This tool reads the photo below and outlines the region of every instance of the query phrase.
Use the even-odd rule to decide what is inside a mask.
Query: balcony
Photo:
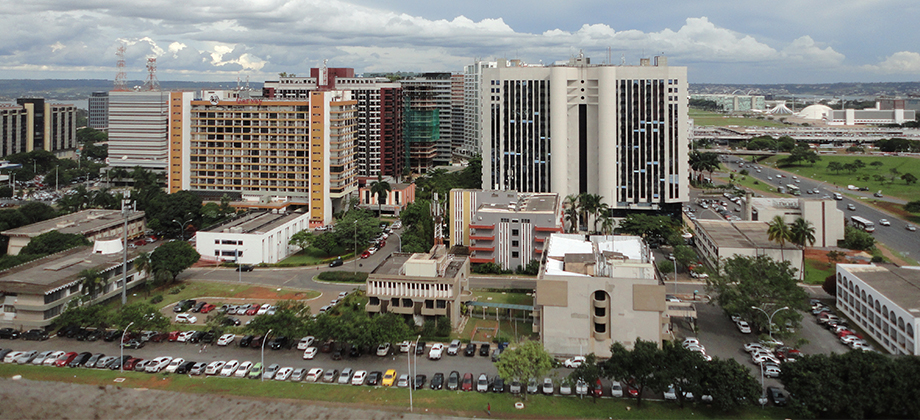
[[[471,251],[495,252],[494,251],[494,247],[473,246],[470,246],[469,249]]]
[[[469,224],[470,229],[476,229],[493,230],[494,228],[494,224],[490,225]]]
[[[475,235],[471,235],[470,238],[472,240],[494,241],[494,236],[485,236]]]
[[[536,237],[538,238],[534,238],[534,241],[538,243],[544,243],[546,239],[547,238]]]
[[[470,257],[470,262],[473,263],[494,263],[495,259],[493,258],[484,258]]]
[[[538,226],[533,229],[537,232],[551,232],[562,233],[562,227],[540,227]]]

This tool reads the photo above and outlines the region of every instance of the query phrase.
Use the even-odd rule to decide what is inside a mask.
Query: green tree
[[[579,226],[578,199],[578,195],[569,195],[565,197],[564,206],[565,221],[569,224],[569,232],[573,233],[577,231]]]
[[[79,246],[87,246],[91,244],[83,235],[77,234],[64,234],[56,230],[52,230],[32,238],[29,243],[20,252],[21,254],[38,255],[44,255],[51,254]]]
[[[605,377],[602,367],[598,363],[595,353],[590,353],[585,358],[585,360],[582,365],[572,371],[568,376],[571,382],[575,383],[580,379],[590,386],[594,386],[599,378]],[[591,394],[595,399],[596,403],[596,394],[592,393]]]
[[[601,230],[602,234],[607,235],[612,234],[616,226],[616,220],[608,214],[601,215]]]
[[[798,217],[789,227],[789,240],[793,243],[803,248],[804,248],[808,245],[812,245],[816,242],[815,233],[815,227],[808,221],[801,217]]]
[[[60,326],[74,325],[85,326],[92,326],[104,328],[110,325],[110,313],[109,308],[104,305],[98,304],[82,304],[81,299],[71,299],[68,303],[66,308],[54,321],[55,325]]]
[[[308,331],[310,326],[310,311],[308,306],[301,302],[297,301],[284,301],[276,303],[276,312],[271,315],[263,315],[253,318],[251,322],[243,329],[253,335],[260,335],[264,334],[269,330],[273,330],[275,336],[278,337],[284,336],[292,340],[308,335]]]
[[[158,189],[159,193],[155,194],[149,201],[144,209],[149,225],[156,226],[156,230],[164,232],[169,236],[180,238],[189,227],[201,226],[201,220],[202,202],[200,197],[188,191],[183,190],[172,194],[166,194]],[[190,223],[185,225],[186,221]]]
[[[695,395],[712,395],[712,404],[715,408],[725,411],[734,411],[749,405],[761,395],[761,385],[751,376],[748,368],[739,364],[734,358],[724,359],[714,358],[713,360],[700,365],[700,393],[694,392]]]
[[[54,208],[46,204],[39,202],[29,202],[19,207],[19,211],[25,218],[28,224],[36,223],[42,221],[51,219],[58,216],[58,214],[54,209]]]
[[[875,239],[871,234],[860,229],[855,228],[851,226],[845,226],[845,236],[843,246],[848,249],[861,250],[868,250],[874,247]]]
[[[877,169],[884,165],[883,162],[879,161],[874,161],[869,164],[869,165]]]
[[[145,302],[136,302],[123,307],[112,317],[112,324],[119,329],[123,329],[133,322],[131,327],[132,331],[151,330],[157,330],[162,331],[167,329],[170,325],[170,321],[154,306]]]
[[[92,299],[96,298],[103,285],[105,284],[104,280],[98,271],[94,269],[84,269],[78,274],[80,281],[81,289],[86,299]]]
[[[914,175],[910,173],[905,173],[899,177],[903,180],[904,180],[907,185],[915,184],[918,180],[918,178]]]
[[[686,245],[678,245],[674,247],[673,253],[676,263],[684,267],[688,267],[697,261],[697,256],[694,250],[690,247]]]
[[[288,244],[296,246],[304,250],[311,246],[311,244],[315,238],[315,234],[307,230],[302,230],[292,235],[290,240]]]
[[[722,261],[721,270],[713,273],[706,281],[710,293],[716,296],[716,302],[726,314],[739,315],[743,318],[751,320],[752,324],[764,330],[770,328],[767,317],[759,310],[752,308],[756,307],[770,313],[779,308],[787,307],[791,310],[779,311],[773,318],[775,325],[784,325],[789,322],[796,326],[802,317],[800,311],[806,311],[807,293],[797,285],[795,271],[788,261],[777,262],[768,256],[760,255],[755,257],[735,256]]]
[[[843,164],[837,161],[831,161],[830,163],[829,161],[827,168],[829,171],[833,171],[839,174],[839,172],[845,169]]]
[[[378,215],[382,214],[382,203],[387,199],[388,195],[392,190],[390,184],[382,179],[381,174],[378,174],[377,180],[372,183],[370,187],[370,191],[372,196],[376,196],[378,207]]]
[[[662,371],[659,372],[661,388],[654,391],[665,391],[668,385],[674,386],[676,398],[682,409],[686,399],[683,395],[688,392],[698,396],[703,395],[701,386],[703,365],[707,363],[700,353],[693,352],[683,347],[679,341],[667,341],[662,344],[661,354],[662,360],[667,362],[661,364]]]
[[[679,238],[681,231],[681,223],[667,216],[658,216],[643,214],[630,214],[620,223],[618,229],[620,234],[627,234],[641,236],[649,242],[673,241],[675,237]],[[672,245],[677,245],[680,243],[672,243]]]
[[[526,341],[513,348],[503,350],[500,360],[494,363],[500,376],[509,380],[518,379],[524,384],[543,376],[552,369],[553,359],[551,355],[544,349],[542,344],[536,341]],[[522,393],[522,394],[526,400],[526,393]]]
[[[909,212],[915,213],[920,212],[920,200],[914,200],[916,201],[911,201],[904,205],[904,209]],[[0,211],[1,214],[3,212],[1,211]],[[3,218],[1,217],[0,217],[1,220]]]
[[[144,286],[147,297],[149,297],[150,291],[152,288],[154,277],[151,272],[151,263],[150,254],[146,252],[140,252],[134,260],[133,263],[135,270],[139,273],[144,272],[146,273]]]
[[[781,250],[781,258],[785,261],[784,254],[785,243],[791,239],[791,234],[788,226],[781,215],[777,215],[769,222],[767,232],[769,241],[778,243]]]
[[[654,342],[637,339],[633,349],[628,351],[621,342],[615,342],[611,347],[611,357],[602,365],[606,377],[612,380],[625,380],[633,385],[638,390],[637,405],[641,406],[644,393],[646,389],[658,390],[667,386],[666,379],[660,373],[665,370],[662,352]]]
[[[170,241],[156,248],[150,256],[152,269],[156,272],[165,272],[171,277],[170,281],[174,283],[180,273],[190,267],[199,260],[200,255],[188,242],[182,241]]]

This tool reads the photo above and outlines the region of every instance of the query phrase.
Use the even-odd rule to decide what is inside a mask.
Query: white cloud
[[[825,65],[840,65],[846,57],[830,47],[821,48],[811,37],[806,35],[795,40],[782,50],[782,55],[787,58],[793,59]]]
[[[908,74],[914,76],[920,72],[920,53],[907,51],[901,51],[895,53],[876,65],[869,65],[863,66],[864,69],[872,72],[886,74]]]

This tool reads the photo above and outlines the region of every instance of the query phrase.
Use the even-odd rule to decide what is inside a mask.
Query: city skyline
[[[840,0],[832,8],[819,1],[774,1],[768,7],[713,1],[688,2],[662,1],[649,4],[630,0],[611,3],[592,0],[573,2],[491,2],[435,3],[418,1],[366,0],[341,1],[267,0],[231,6],[225,3],[160,1],[149,3],[99,1],[43,1],[8,6],[1,17],[9,37],[0,55],[0,77],[35,79],[115,79],[116,47],[124,41],[127,75],[129,80],[144,79],[146,57],[157,56],[159,79],[215,81],[249,77],[253,81],[272,80],[281,72],[304,74],[327,59],[329,67],[352,67],[361,72],[410,71],[458,71],[476,59],[519,58],[533,64],[565,61],[582,51],[596,63],[637,65],[640,58],[663,54],[675,65],[687,66],[690,83],[809,83],[915,81],[920,70],[920,50],[905,32],[920,13],[920,5],[904,0]]]

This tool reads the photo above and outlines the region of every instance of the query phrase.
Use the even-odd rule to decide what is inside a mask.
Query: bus
[[[865,218],[858,216],[851,216],[851,224],[855,227],[863,230],[867,232],[874,232],[875,226],[873,222]]]
[[[801,194],[799,187],[793,184],[788,184],[787,183],[786,188],[789,194],[796,196],[800,196]]]

